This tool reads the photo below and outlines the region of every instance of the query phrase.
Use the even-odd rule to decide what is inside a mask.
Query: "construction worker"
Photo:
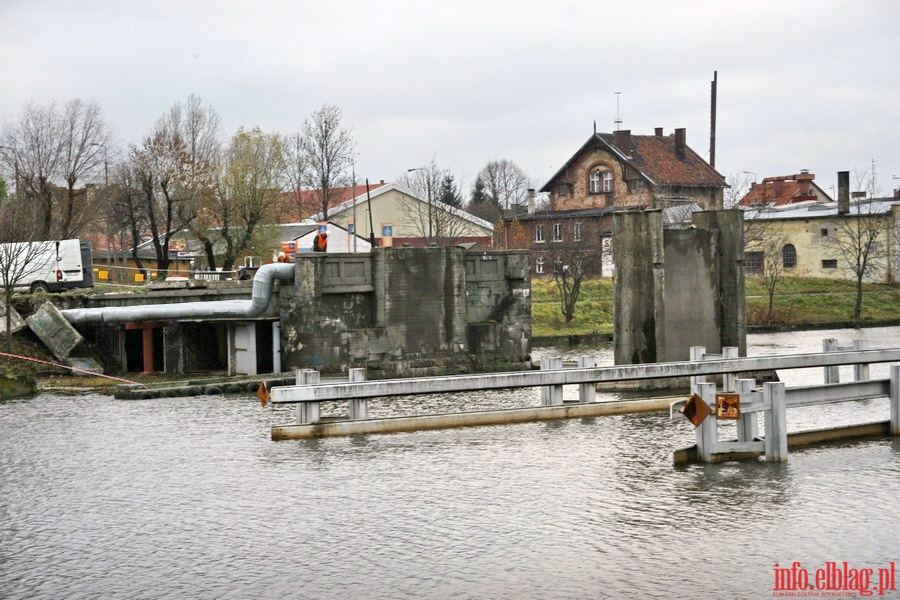
[[[322,229],[315,237],[313,241],[313,252],[327,252],[327,229]]]
[[[278,253],[278,259],[277,257],[278,262],[287,263],[285,262],[290,262],[290,259],[283,251]]]

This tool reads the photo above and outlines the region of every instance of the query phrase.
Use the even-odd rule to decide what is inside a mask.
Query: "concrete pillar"
[[[367,399],[349,399],[349,420],[361,420],[368,419]],[[366,380],[366,368],[350,368],[348,372],[350,382],[361,382]]]
[[[299,424],[319,423],[320,419],[320,402],[301,402],[297,404],[296,421]],[[297,369],[295,377],[296,385],[318,385],[320,382],[320,373],[313,369]]]
[[[890,420],[891,434],[894,436],[900,436],[900,365],[893,365],[890,369]]]
[[[595,402],[596,398],[596,384],[592,382],[588,383],[579,384],[579,403],[588,403]],[[597,365],[596,357],[592,356],[580,356],[578,362],[580,368],[595,368]]]
[[[870,373],[869,364],[857,364],[853,366],[854,374],[854,381],[866,381],[870,379]],[[869,349],[869,344],[867,340],[854,340],[853,345],[853,350],[865,350]]]
[[[697,393],[707,405],[711,407],[712,413],[701,424],[695,431],[697,442],[698,456],[702,462],[711,462],[712,455],[715,451],[715,447],[717,440],[717,422],[715,416],[715,401],[716,387],[714,383],[697,383]]]
[[[706,351],[705,347],[701,346],[691,346],[689,350],[690,354],[690,362],[697,362],[702,361]],[[706,376],[704,375],[690,376],[690,390],[692,394],[698,393],[697,384],[706,383]]]
[[[781,382],[765,382],[763,390],[764,400],[771,407],[766,411],[765,428],[765,446],[766,460],[773,462],[784,462],[788,460],[787,434],[786,425],[785,384]]]
[[[739,419],[737,423],[737,441],[744,442],[754,441],[758,436],[758,413],[754,412],[746,413],[742,411]],[[740,395],[740,401],[742,405],[746,402],[749,402],[754,395],[758,395],[760,392],[754,392],[756,385],[755,379],[736,379],[734,383],[736,392]]]
[[[732,393],[736,391],[736,377],[734,373],[726,373],[722,375],[722,391],[728,393]],[[722,348],[722,355],[723,359],[734,359],[739,358],[739,347],[727,346]]]
[[[563,405],[563,389],[561,385],[555,385],[553,386],[543,386],[541,389],[541,406],[548,406]],[[562,357],[548,356],[541,359],[541,370],[557,370],[562,368]]]
[[[824,367],[824,384],[839,383],[840,381],[839,366],[830,366],[828,367]],[[837,339],[831,338],[823,340],[823,352],[832,352],[837,351]]]

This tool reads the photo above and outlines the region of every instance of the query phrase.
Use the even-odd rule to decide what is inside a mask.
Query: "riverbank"
[[[768,294],[760,278],[747,278],[745,287],[748,332],[783,331],[818,329],[889,326],[900,323],[900,285],[868,284],[864,286],[861,319],[852,320],[855,291],[854,283],[850,281],[803,278],[785,278],[776,287],[772,311],[768,311]],[[613,304],[613,283],[611,278],[583,280],[573,320],[566,324],[561,312],[558,292],[552,279],[532,280],[532,338],[534,344],[566,342],[572,340],[577,344],[602,340],[611,341],[614,327]]]

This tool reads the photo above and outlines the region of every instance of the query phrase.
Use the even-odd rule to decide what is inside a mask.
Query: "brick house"
[[[515,219],[524,232],[524,246],[532,250],[532,273],[537,276],[553,272],[547,265],[559,260],[560,255],[575,252],[591,258],[586,269],[590,275],[611,274],[612,262],[610,254],[612,230],[612,214],[617,211],[658,208],[674,210],[679,207],[713,210],[722,208],[725,179],[686,144],[686,129],[676,129],[674,135],[664,136],[662,128],[656,128],[654,135],[632,135],[629,130],[593,134],[539,191],[548,194],[550,210],[534,212],[532,200],[526,213],[504,217],[504,226],[510,230]]]
[[[827,193],[814,182],[815,175],[804,169],[798,174],[770,177],[764,178],[761,183],[754,182],[748,191],[738,204],[743,207],[773,206],[777,207],[785,205],[811,201],[816,202],[832,202],[833,200]]]

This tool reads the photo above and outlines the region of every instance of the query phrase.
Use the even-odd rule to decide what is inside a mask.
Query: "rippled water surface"
[[[261,408],[253,397],[223,397],[119,401],[106,396],[46,396],[0,404],[0,598],[759,598],[773,595],[773,565],[798,561],[813,571],[829,560],[878,569],[900,558],[900,440],[879,440],[794,451],[786,464],[750,463],[672,467],[672,451],[694,442],[691,425],[654,413],[548,423],[276,443],[269,440],[269,425],[290,421],[290,410]],[[900,342],[900,327],[874,330],[750,336],[749,355],[817,351],[823,337],[870,338],[873,348]],[[828,417],[853,422],[887,418],[887,402],[833,405]],[[537,404],[537,391],[523,390],[455,400],[464,406]],[[788,411],[788,425],[820,422],[823,416]],[[819,372],[795,378],[820,378]]]

